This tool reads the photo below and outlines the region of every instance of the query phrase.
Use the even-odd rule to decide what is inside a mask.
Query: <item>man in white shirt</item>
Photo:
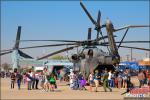
[[[32,74],[30,70],[29,73],[27,75],[28,89],[29,90],[31,90],[32,78]]]
[[[72,90],[74,86],[73,82],[74,84],[74,76],[75,76],[73,71],[74,70],[70,69],[70,76],[69,74],[70,80],[70,87]]]
[[[109,74],[108,79],[108,83],[109,81],[108,85],[111,86],[111,81],[112,75],[111,70],[107,73]]]

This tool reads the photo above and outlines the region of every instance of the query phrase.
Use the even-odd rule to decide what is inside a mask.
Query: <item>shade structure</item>
[[[145,66],[150,66],[150,58],[146,58],[138,62],[140,64],[138,65]]]

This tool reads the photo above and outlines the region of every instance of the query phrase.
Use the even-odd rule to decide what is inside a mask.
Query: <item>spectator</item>
[[[148,86],[150,86],[150,75],[149,73],[148,82]]]
[[[79,87],[80,91],[82,87],[81,81],[82,83],[83,77],[83,76],[81,72],[80,71],[78,77]]]
[[[50,91],[54,91],[55,86],[56,84],[56,80],[53,74],[49,76],[51,77],[49,79],[50,85]]]
[[[48,92],[49,88],[49,81],[50,75],[47,74],[45,77],[45,81],[44,86],[45,91]]]
[[[70,69],[70,76],[69,74],[70,80],[70,88],[73,89],[74,85],[74,80],[75,76],[73,71],[74,70]]]
[[[119,89],[122,88],[122,77],[121,72],[118,76],[117,81],[118,79],[118,87]]]
[[[146,79],[146,84],[148,84],[149,79],[149,75],[148,68],[145,73],[146,74],[146,78],[145,81]]]
[[[90,84],[89,91],[92,92],[92,87],[94,83],[94,76],[92,71],[91,74],[89,76],[89,82]]]
[[[26,73],[23,74],[23,79],[22,83],[25,84],[26,82]]]
[[[15,88],[14,87],[14,85],[16,78],[16,77],[14,73],[11,73],[11,89]]]
[[[108,85],[111,86],[112,73],[111,70],[107,73],[109,74],[108,79]]]
[[[73,83],[74,85],[73,89],[75,90],[79,89],[79,83],[78,76],[77,72],[74,72],[74,79]]]
[[[41,86],[43,91],[44,91],[44,87],[45,79],[42,73],[41,73],[39,77],[40,85]]]
[[[30,73],[32,74],[32,89],[35,89],[35,81],[36,81],[35,77],[35,73],[34,72]]]
[[[123,82],[123,86],[121,87],[126,88],[127,88],[127,75],[128,77],[126,70],[123,74],[123,78],[122,76]]]
[[[98,78],[100,77],[98,73],[98,70],[95,70],[94,78],[95,88],[95,92],[97,92],[97,89],[99,85],[99,81]]]
[[[37,73],[36,71],[35,78],[35,89],[38,89],[39,77],[38,71]]]
[[[110,91],[111,93],[112,91],[113,90],[109,87],[108,82],[108,77],[109,75],[106,69],[105,72],[103,76],[103,87],[105,92],[107,92],[106,88],[107,90],[107,87]]]
[[[26,74],[27,78],[27,84],[28,82],[27,86],[28,84],[28,90],[31,90],[32,78],[31,69],[27,75]]]
[[[110,87],[113,87],[114,89],[115,85],[115,72],[113,72],[111,76],[111,83]]]
[[[21,85],[22,75],[18,72],[16,76],[17,80],[18,90],[20,90]]]
[[[142,85],[143,86],[144,86],[145,76],[142,70],[140,70],[138,74],[138,79],[140,84],[139,87],[140,89]]]
[[[127,87],[126,92],[122,93],[121,95],[122,95],[131,91],[134,87],[133,83],[131,83],[131,79],[129,75],[127,78]]]

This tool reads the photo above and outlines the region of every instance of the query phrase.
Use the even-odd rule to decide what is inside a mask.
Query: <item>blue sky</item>
[[[87,29],[90,27],[94,28],[94,27],[79,4],[79,1],[3,1],[1,4],[1,49],[5,49],[12,48],[14,44],[14,41],[16,37],[17,26],[20,25],[22,26],[22,30],[21,39],[56,39],[79,40],[83,40],[87,38]],[[120,1],[122,2],[116,1],[83,1],[84,4],[95,19],[96,19],[98,10],[100,10],[102,14],[102,23],[106,23],[105,22],[108,17],[113,23],[115,28],[120,27],[126,25],[140,25],[149,24],[149,5],[148,1]],[[141,28],[139,29],[130,29],[125,40],[149,40],[149,28]],[[52,52],[55,50],[61,49],[63,47],[58,47],[54,48],[36,49],[24,50],[28,53],[34,57],[41,56],[43,52],[46,53]],[[47,44],[51,44],[53,42],[33,42],[31,43],[20,43],[20,47],[35,45]],[[140,51],[134,50],[136,58],[142,59],[145,55],[145,51]],[[119,49],[120,54],[124,57],[129,53],[130,49]],[[124,31],[121,31],[114,34],[118,36],[115,40],[121,40],[122,34],[123,36]],[[135,46],[149,48],[148,44],[129,44]],[[10,55],[2,57],[3,62],[10,61]],[[96,31],[92,30],[92,37],[95,38],[95,32]],[[103,34],[107,34],[106,33],[105,29]]]

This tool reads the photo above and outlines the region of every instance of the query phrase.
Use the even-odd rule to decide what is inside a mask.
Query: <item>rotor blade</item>
[[[122,43],[150,43],[150,41],[123,41]],[[103,42],[105,43],[100,43],[103,44],[110,44],[107,42]],[[116,43],[120,43],[121,42],[114,42]]]
[[[83,42],[81,41],[68,40],[20,40],[20,42],[31,42],[44,41],[49,41],[62,42]]]
[[[47,45],[35,46],[28,47],[18,48],[21,49],[27,49],[36,48],[49,47],[61,46],[70,45],[78,45],[76,44],[72,43],[74,44],[57,44]]]
[[[0,53],[0,56],[11,53],[13,51],[10,51],[6,52]]]
[[[119,48],[121,45],[121,44],[123,41],[129,29],[128,27],[126,31],[125,32],[125,33],[122,38],[118,46],[118,50]]]
[[[21,26],[18,26],[17,34],[16,39],[16,40],[15,44],[14,49],[18,49],[19,47],[19,42],[21,34]]]
[[[70,45],[81,45],[79,44],[71,43],[73,44],[69,43],[71,44],[57,44],[47,45],[35,46],[26,47],[18,48],[19,49],[29,49],[36,48],[49,47],[61,46]],[[1,52],[4,52],[13,50],[14,49],[11,49],[7,50],[1,50]]]
[[[1,50],[0,52],[2,52],[11,51],[15,49],[8,49],[6,50]]]
[[[89,18],[92,22],[92,23],[96,25],[97,24],[96,21],[95,21],[87,10],[86,8],[80,0],[80,4],[83,9]]]
[[[135,47],[125,46],[121,46],[119,47],[125,48],[129,48],[141,50],[150,51],[150,49],[143,48]],[[110,45],[99,44],[102,46],[108,46]]]
[[[74,49],[75,47],[79,47],[77,46],[73,46],[71,47],[65,48],[52,53],[46,55],[37,59],[38,60],[40,60],[51,56],[62,52]]]
[[[122,30],[129,28],[139,28],[146,27],[150,27],[150,25],[128,25],[130,26],[121,27],[123,28],[114,29],[114,32]]]
[[[150,49],[143,48],[135,47],[124,46],[120,46],[120,47],[125,48],[129,48],[141,50],[150,51]]]
[[[150,41],[124,41],[121,43],[150,43]],[[118,43],[120,42],[116,42],[114,43]]]
[[[41,46],[22,47],[22,48],[18,48],[18,49],[30,49],[30,48],[51,47],[51,46],[63,46],[63,45],[81,45],[82,43],[84,43],[84,42],[90,42],[91,41],[92,42],[92,41],[97,41],[97,40],[84,40],[84,41],[80,41],[78,43],[68,43],[68,44],[52,44],[52,45],[41,45]],[[100,40],[108,38],[108,36],[105,36],[103,38],[101,37],[98,38],[98,42]],[[12,51],[13,49],[1,50],[1,52]],[[116,35],[113,36],[116,37]],[[25,40],[25,41],[28,41],[28,40]],[[106,42],[106,44],[108,43]],[[22,41],[22,40],[21,40]],[[24,40],[23,40],[24,41]],[[29,40],[30,41],[30,40]],[[31,40],[32,41],[32,40]],[[33,40],[34,41],[34,40]],[[36,40],[35,40],[36,41]]]
[[[30,42],[43,41],[50,41],[63,42],[72,42],[81,43],[87,41],[87,40],[76,41],[74,40],[20,40],[20,42]],[[104,38],[108,38],[108,36],[104,36]],[[98,40],[104,39],[100,37]],[[91,40],[90,40],[88,41],[93,41]],[[114,37],[116,37],[115,35]]]

